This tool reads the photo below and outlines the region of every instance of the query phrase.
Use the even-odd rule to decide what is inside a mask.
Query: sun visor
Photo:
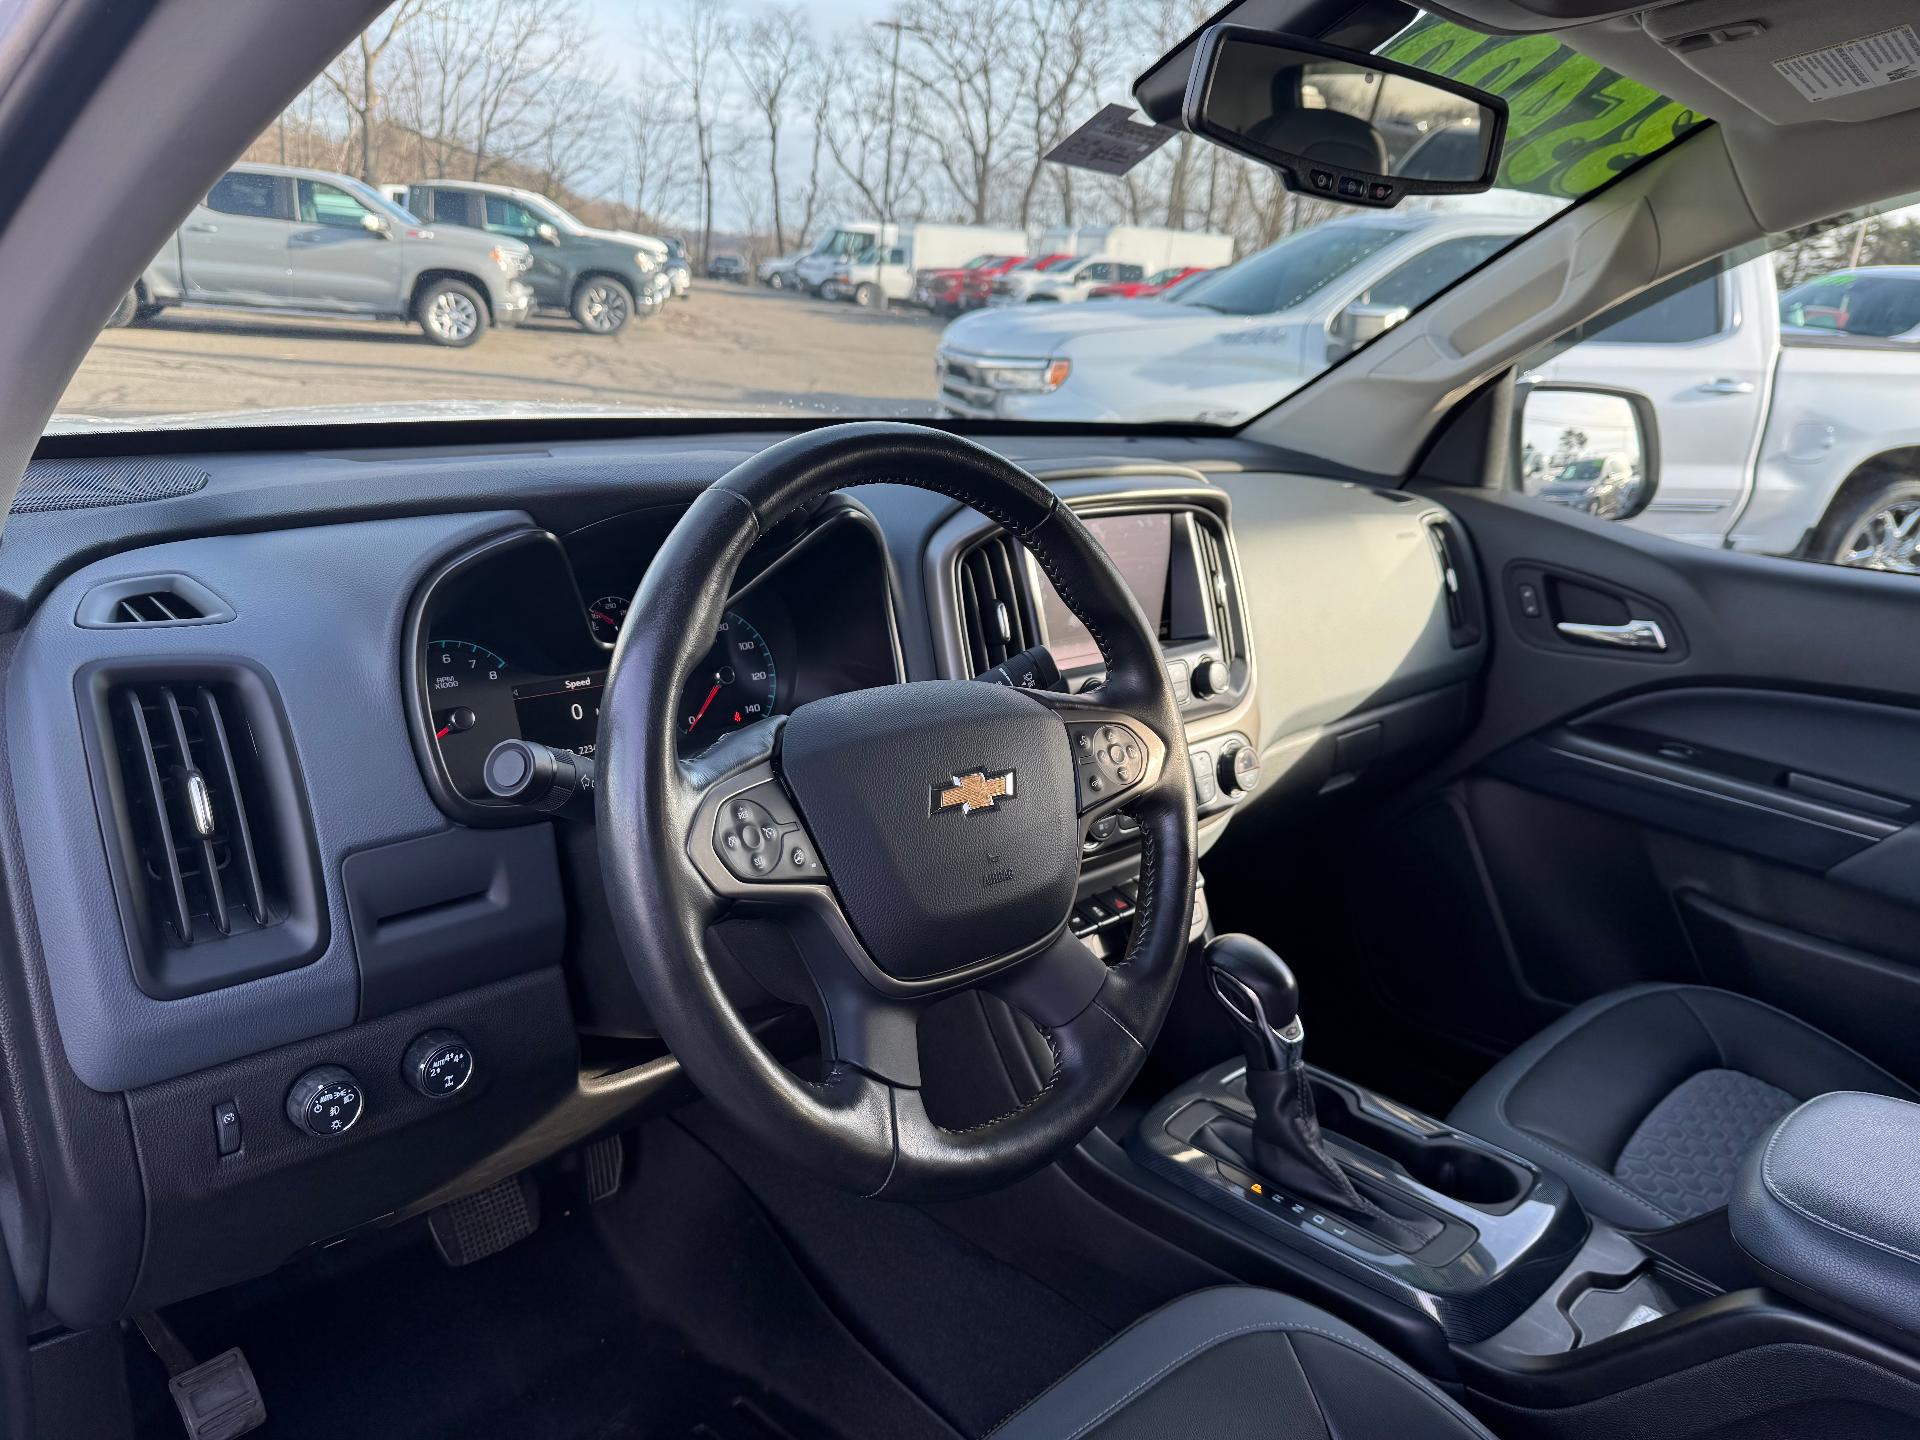
[[[1920,108],[1920,9],[1907,0],[1850,0],[1837,4],[1815,5],[1798,0],[1683,0],[1642,16],[1643,29],[1677,59],[1762,119],[1779,126],[1818,120],[1859,122]]]

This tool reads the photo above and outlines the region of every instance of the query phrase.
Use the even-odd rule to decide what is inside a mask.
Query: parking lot
[[[933,354],[943,323],[914,310],[868,313],[852,306],[724,284],[697,283],[690,297],[671,303],[663,314],[610,339],[588,335],[563,318],[536,318],[520,329],[492,332],[465,351],[431,345],[415,327],[392,323],[288,319],[199,310],[170,310],[145,325],[102,332],[59,406],[62,418],[131,419],[200,413],[446,400],[656,408],[671,411],[768,413],[796,408],[869,416],[912,417],[933,414]]]

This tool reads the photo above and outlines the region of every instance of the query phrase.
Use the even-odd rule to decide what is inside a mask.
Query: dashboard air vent
[[[83,673],[95,798],[136,979],[146,993],[162,1000],[203,992],[303,965],[324,951],[327,932],[319,872],[303,788],[276,694],[262,673],[233,661],[172,660],[110,663]]]
[[[84,628],[106,628],[172,626],[220,623],[234,618],[234,611],[206,586],[186,575],[154,575],[106,582],[96,586],[82,597],[74,618]]]
[[[115,605],[110,624],[150,624],[184,620],[197,620],[205,617],[191,599],[166,592],[150,591],[122,597]]]
[[[1428,520],[1428,532],[1440,570],[1450,641],[1457,649],[1476,643],[1481,635],[1480,613],[1473,572],[1457,532],[1449,521],[1443,520]]]
[[[1199,522],[1195,527],[1199,544],[1202,575],[1212,632],[1229,662],[1242,658],[1233,623],[1232,580],[1220,536],[1211,523]]]
[[[233,933],[237,924],[265,927],[273,923],[249,811],[249,794],[241,779],[229,730],[218,698],[208,687],[159,684],[120,686],[111,702],[132,830],[145,875],[156,896],[161,919],[174,943],[187,944]]]
[[[1038,631],[1016,541],[998,532],[965,551],[958,562],[956,580],[964,639],[973,674],[979,674],[1038,643]]]

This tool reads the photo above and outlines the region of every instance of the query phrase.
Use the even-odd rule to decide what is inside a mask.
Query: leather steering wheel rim
[[[958,436],[907,424],[861,423],[822,428],[777,444],[738,465],[691,505],[649,567],[617,646],[604,695],[597,760],[599,849],[606,890],[629,968],[661,1036],[703,1095],[761,1143],[833,1184],[865,1195],[927,1200],[997,1188],[1048,1164],[1084,1137],[1132,1083],[1170,1007],[1188,941],[1196,866],[1195,811],[1184,732],[1154,632],[1104,550],[1051,490],[1007,459]],[[719,628],[738,568],[752,546],[799,510],[842,488],[891,482],[936,491],[980,510],[1026,547],[1092,637],[1107,665],[1106,682],[1092,697],[1000,691],[989,707],[973,682],[916,682],[866,693],[875,700],[961,702],[970,710],[1038,707],[1058,717],[1060,746],[1079,717],[1113,717],[1148,744],[1156,762],[1124,801],[1140,824],[1142,871],[1131,943],[1110,966],[1067,933],[1065,912],[1043,951],[997,965],[986,980],[903,982],[860,966],[879,990],[862,998],[862,980],[816,980],[817,985],[911,1029],[918,1004],[981,982],[1040,1024],[1057,1062],[1040,1093],[1007,1114],[958,1132],[932,1121],[913,1082],[912,1055],[893,1069],[847,1056],[831,1024],[822,1027],[828,1067],[819,1081],[797,1077],[761,1046],[726,994],[707,930],[734,902],[714,891],[715,866],[699,854],[716,787],[752,762],[780,768],[780,721],[729,735],[692,760],[678,758],[679,692]],[[815,917],[838,910],[832,892],[816,885]]]

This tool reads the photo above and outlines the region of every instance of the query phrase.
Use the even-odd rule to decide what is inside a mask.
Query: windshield
[[[398,0],[273,121],[157,252],[72,379],[51,428],[78,431],[538,415],[948,417],[989,423],[1239,425],[1278,402],[1573,202],[1680,138],[1704,118],[1540,35],[1495,36],[1425,15],[1379,46],[1381,55],[1503,95],[1511,107],[1496,189],[1363,212],[1286,190],[1276,173],[1180,132],[1123,176],[1072,168],[1046,158],[1192,27],[1188,6],[1126,7],[1114,0],[969,9],[951,0],[541,0]],[[1913,291],[1867,277],[1843,293],[1808,295],[1789,325],[1862,334],[1903,334]],[[1397,116],[1436,156],[1464,142],[1449,113]],[[654,241],[614,245],[593,232],[684,237],[685,264],[653,264]],[[1086,304],[1141,292],[1164,304]],[[978,270],[965,286],[930,277]]]

